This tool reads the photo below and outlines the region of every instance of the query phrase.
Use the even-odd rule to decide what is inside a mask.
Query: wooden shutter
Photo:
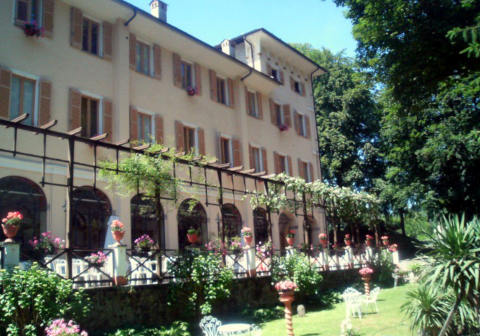
[[[212,100],[217,101],[217,85],[216,72],[212,70],[209,70],[209,74],[210,90],[210,96]]]
[[[103,58],[110,60],[112,59],[113,41],[113,27],[111,23],[107,22],[103,22]]]
[[[82,12],[78,8],[72,7],[71,8],[71,36],[70,38],[71,46],[80,49],[82,48],[82,28],[83,16]]]
[[[294,78],[290,76],[290,89],[293,91],[295,91],[295,82]]]
[[[39,84],[40,90],[39,97],[40,101],[39,112],[39,117],[38,126],[45,124],[51,119],[51,99],[52,95],[51,88],[51,83],[42,79]]]
[[[135,69],[136,67],[136,37],[134,34],[130,33],[129,38],[129,64],[131,69]]]
[[[271,123],[274,125],[278,126],[277,123],[277,119],[275,109],[275,105],[272,99],[269,99],[270,112],[271,118]]]
[[[291,125],[291,120],[290,105],[286,104],[284,105],[283,106],[283,114],[285,125],[287,125],[290,129]]]
[[[310,139],[311,137],[310,119],[308,116],[307,116],[305,116],[306,135],[306,137]]]
[[[195,63],[194,65],[195,77],[195,83],[196,95],[201,95],[201,87],[202,89],[201,80],[201,67],[199,64]]]
[[[134,141],[138,140],[138,111],[132,106],[130,106],[130,141]]]
[[[303,161],[300,159],[297,160],[298,168],[298,176],[306,180],[306,173],[304,167]]]
[[[178,153],[179,152],[183,152],[185,151],[184,136],[184,127],[181,121],[175,121],[176,144],[176,145]]]
[[[103,101],[103,133],[108,133],[106,140],[107,141],[111,142],[113,138],[113,110],[112,101],[104,98]]]
[[[284,72],[281,70],[279,70],[280,83],[283,85],[284,85]]]
[[[275,174],[279,174],[280,172],[280,165],[279,160],[280,158],[277,152],[275,151],[273,152],[274,158],[274,172]]]
[[[305,98],[306,94],[305,89],[305,85],[302,81],[301,86],[302,96],[304,96]]]
[[[309,171],[310,169],[311,180],[313,181],[315,180],[314,176],[313,165],[312,163],[308,163]]]
[[[234,138],[232,139],[233,157],[233,165],[234,167],[243,165],[242,164],[242,159],[241,144],[239,139],[238,138]]]
[[[163,117],[160,115],[156,114],[155,117],[155,139],[156,143],[161,144],[165,143],[164,142],[163,136],[164,132]]]
[[[263,146],[261,149],[262,154],[263,166],[263,170],[266,172],[264,173],[268,173],[268,163],[266,150]]]
[[[173,59],[173,76],[174,86],[181,88],[182,86],[181,66],[181,59],[179,55],[175,53],[174,52],[172,57]]]
[[[249,143],[249,166],[251,169],[256,167],[255,166],[253,151],[253,148]]]
[[[292,161],[291,157],[289,156],[287,156],[288,167],[289,173],[288,175],[291,176],[293,176]]]
[[[228,91],[229,93],[229,106],[233,108],[235,107],[235,101],[234,92],[233,79],[232,81],[229,77],[227,80]]]
[[[153,64],[154,71],[153,76],[157,79],[161,79],[161,48],[159,45],[155,44],[153,46],[153,59],[154,57]]]
[[[197,129],[198,135],[198,139],[199,143],[198,146],[198,150],[200,155],[204,155],[206,154],[205,147],[205,139],[204,130],[203,128],[199,128]]]
[[[9,110],[11,79],[11,72],[8,70],[0,68],[0,118],[9,119]]]
[[[258,113],[258,118],[262,120],[263,120],[263,113],[262,98],[262,94],[260,92],[256,92],[257,103]]]
[[[42,20],[44,31],[44,35],[47,37],[52,37],[53,33],[54,19],[54,5],[55,1],[53,0],[43,0],[43,22]]]
[[[221,146],[221,135],[219,132],[215,132],[215,145],[216,157],[218,161],[218,162],[222,162],[222,156],[221,151],[222,153]]]
[[[81,94],[78,90],[71,88],[70,87],[69,96],[69,101],[70,99],[69,107],[70,105],[69,114],[69,129],[72,130],[77,128],[81,126]]]

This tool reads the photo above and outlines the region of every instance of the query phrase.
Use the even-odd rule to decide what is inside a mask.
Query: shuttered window
[[[136,65],[136,71],[137,71],[144,74],[149,75],[151,74],[150,67],[150,60],[151,50],[150,46],[144,43],[137,41],[136,42],[136,51],[135,55]]]
[[[253,147],[252,150],[253,163],[253,167],[254,167],[256,172],[260,172],[264,170],[263,163],[262,152],[259,148]]]
[[[284,120],[282,111],[281,107],[282,106],[274,102],[274,108],[276,120],[277,125],[279,126],[284,125]]]
[[[35,21],[39,24],[41,23],[40,9],[40,5],[39,0],[16,0],[15,9],[15,23],[20,24]]]
[[[248,103],[248,114],[255,117],[258,117],[258,112],[256,94],[253,92],[247,91]]]
[[[306,125],[306,119],[305,115],[301,114],[299,114],[299,135],[306,137],[307,136]]]
[[[224,137],[220,137],[220,150],[221,158],[220,158],[222,163],[229,163],[232,167],[232,160],[233,162],[232,153],[232,144],[231,139]]]
[[[97,135],[100,133],[99,126],[99,101],[100,100],[85,96],[82,96],[81,101],[81,128],[82,126],[81,136],[86,137],[92,137]]]
[[[151,115],[145,114],[146,113],[137,112],[137,128],[138,128],[137,132],[138,140],[141,141],[148,143],[151,143],[153,139],[152,124],[152,119]]]
[[[227,93],[226,82],[224,79],[217,77],[217,102],[227,105],[228,105],[227,97]]]
[[[181,61],[181,67],[180,65],[181,72],[182,88],[186,89],[194,87],[193,83],[194,83],[192,67],[192,64],[189,63],[184,61]]]
[[[189,126],[184,126],[183,129],[183,135],[185,152],[190,153],[198,153],[198,150],[196,142],[196,135],[195,128],[187,127]]]
[[[22,122],[25,124],[30,125],[34,125],[34,116],[35,100],[36,92],[35,94],[36,83],[35,81],[27,78],[12,74],[11,79],[10,101],[10,105],[9,118],[12,119],[17,117],[25,113],[29,115],[27,119]]]
[[[84,17],[82,23],[82,50],[91,53],[95,55],[100,55],[99,47],[100,25],[96,22]]]

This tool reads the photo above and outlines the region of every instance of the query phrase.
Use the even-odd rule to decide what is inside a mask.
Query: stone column
[[[114,272],[113,276],[114,284],[118,286],[126,285],[128,283],[127,278],[128,265],[128,261],[126,252],[127,246],[119,243],[115,243],[112,247],[113,247],[113,258]]]
[[[19,265],[20,257],[20,244],[13,242],[9,242],[5,241],[3,247],[3,254],[4,252],[3,261],[3,268],[9,270],[10,270]]]
[[[256,275],[256,259],[255,248],[248,246],[248,245],[244,247],[244,253],[246,261],[247,276],[251,277],[255,277]]]

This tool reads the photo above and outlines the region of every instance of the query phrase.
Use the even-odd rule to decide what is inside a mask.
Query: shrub
[[[57,318],[73,319],[77,320],[86,315],[89,309],[89,302],[81,290],[74,290],[70,280],[64,280],[54,273],[40,268],[35,262],[29,270],[22,270],[15,268],[12,272],[0,271],[0,323],[10,336],[27,336],[42,335],[45,328],[51,321]]]
[[[246,319],[252,320],[256,324],[261,324],[273,320],[282,318],[284,315],[284,307],[280,306],[275,306],[277,307],[255,309],[247,308],[242,311],[241,316]]]
[[[106,334],[105,336],[191,336],[190,332],[188,330],[188,325],[186,322],[175,321],[171,327],[149,328],[138,328],[120,329],[115,332]]]
[[[307,256],[302,253],[294,252],[292,255],[283,257],[274,257],[272,271],[272,281],[275,283],[282,280],[289,279],[296,283],[298,287],[298,292],[306,296],[316,295],[318,292],[320,283],[322,282],[323,278],[316,269],[312,267]]]

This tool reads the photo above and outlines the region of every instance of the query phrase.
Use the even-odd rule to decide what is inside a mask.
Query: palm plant
[[[427,283],[433,287],[438,286],[445,291],[450,291],[455,296],[455,300],[440,331],[439,336],[445,335],[454,316],[463,300],[473,307],[477,302],[480,278],[480,239],[478,232],[480,224],[479,220],[475,218],[466,223],[464,217],[452,216],[454,217],[443,218],[442,223],[437,223],[436,227],[427,244],[427,248],[430,250],[429,255],[432,259],[430,274],[426,279]]]

